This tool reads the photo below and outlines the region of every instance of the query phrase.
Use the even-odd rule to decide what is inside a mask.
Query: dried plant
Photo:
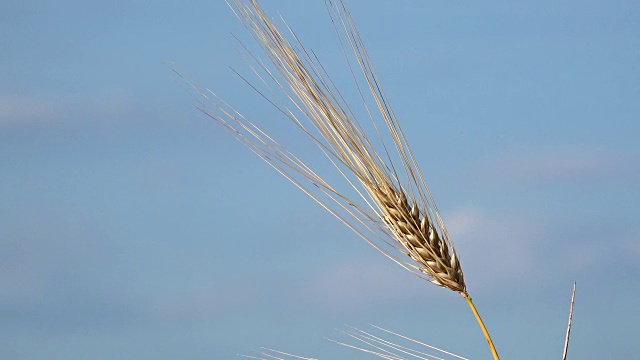
[[[576,288],[576,284],[574,281],[574,284],[572,292],[571,302],[568,320],[568,324],[565,338],[565,342],[563,352],[562,360],[566,360],[567,359],[567,355],[569,343],[571,329],[573,314],[574,305]]]
[[[439,360],[443,360],[453,358],[464,360],[469,360],[469,359],[436,347],[374,325],[370,325],[376,330],[383,333],[378,335],[359,329],[351,327],[350,329],[342,331],[343,334],[357,341],[362,345],[358,346],[334,340],[333,341],[341,345],[380,357],[389,360],[406,360],[414,358],[428,360],[428,359]],[[396,342],[385,339],[384,336],[392,335],[397,338]],[[421,346],[420,350],[415,349],[417,345]],[[433,355],[433,352],[437,352],[439,356]],[[404,346],[401,342],[405,342]]]
[[[411,359],[434,360],[441,360],[452,359],[469,360],[469,359],[422,342],[410,338],[377,326],[371,325],[374,329],[373,331],[366,331],[352,327],[340,332],[352,340],[357,341],[359,345],[355,345],[340,341],[334,340],[330,340],[340,345],[388,360],[407,360]],[[239,355],[245,358],[260,360],[292,360],[296,359],[305,360],[319,360],[314,358],[297,355],[264,347],[250,355]],[[384,338],[392,335],[395,340],[393,342]],[[440,356],[433,355],[435,352]]]
[[[289,359],[294,360],[292,359],[305,360],[318,360],[318,359],[297,355],[289,353],[267,348],[261,348],[260,350],[255,352],[255,354],[251,355],[245,355],[243,354],[239,356],[246,358],[258,360],[285,360]]]
[[[459,293],[466,299],[481,328],[495,360],[499,358],[494,345],[468,293],[459,259],[446,228],[403,132],[385,94],[349,12],[341,0],[324,0],[339,39],[365,113],[372,125],[366,126],[358,120],[353,109],[328,75],[315,53],[304,47],[294,32],[285,23],[284,32],[275,26],[255,0],[233,0],[230,6],[249,31],[266,56],[266,60],[259,59],[241,43],[254,73],[270,95],[255,88],[315,144],[343,178],[344,188],[335,187],[279,142],[209,89],[202,90],[186,78],[187,88],[198,102],[199,109],[226,129],[237,139],[369,243],[404,268],[437,285]]]

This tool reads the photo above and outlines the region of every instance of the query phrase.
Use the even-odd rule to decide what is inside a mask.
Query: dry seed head
[[[259,127],[210,90],[202,90],[187,80],[189,90],[197,101],[199,109],[222,126],[241,142],[374,247],[403,267],[438,285],[466,295],[465,284],[461,267],[446,229],[398,122],[382,89],[350,14],[341,0],[324,0],[343,49],[351,50],[353,57],[345,56],[364,109],[376,131],[367,133],[355,117],[352,108],[355,104],[348,104],[313,52],[305,48],[294,33],[287,26],[283,32],[269,19],[256,0],[229,0],[231,8],[249,31],[264,53],[266,60],[261,60],[247,49],[247,58],[253,71],[272,96],[268,96],[257,90],[298,128],[310,138],[336,169],[356,195],[351,197],[344,191],[340,191]],[[351,64],[359,64],[360,77]],[[369,89],[370,97],[365,96],[363,89]],[[288,31],[291,36],[291,42],[284,36]],[[374,139],[380,145],[374,146]]]
[[[388,186],[384,191],[378,191],[373,194],[384,215],[383,219],[388,227],[392,232],[396,241],[406,249],[408,255],[417,263],[421,265],[418,269],[431,277],[434,284],[445,287],[460,293],[466,293],[466,287],[461,267],[455,253],[450,251],[446,241],[443,241],[426,216],[422,216],[415,199],[410,206],[405,194],[401,191],[397,191]]]

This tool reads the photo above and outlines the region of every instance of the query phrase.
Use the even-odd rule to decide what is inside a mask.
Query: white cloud
[[[490,170],[490,177],[501,182],[538,182],[577,181],[616,177],[637,176],[640,165],[637,159],[627,154],[592,149],[570,148],[553,149],[547,148],[521,153],[512,153],[505,157],[497,160],[492,166],[485,167]]]
[[[55,115],[65,112],[66,107],[63,103],[41,98],[28,98],[24,97],[0,95],[0,124],[32,122],[39,121],[50,118]]]
[[[535,225],[532,220],[511,217],[505,218],[494,216],[475,208],[465,208],[446,215],[447,225],[461,260],[468,284],[472,292],[515,286],[523,281],[539,281],[546,276],[546,271],[540,268],[539,262],[547,260],[536,258],[536,250],[545,243],[543,225]],[[386,259],[374,260],[368,262],[354,261],[327,269],[310,282],[305,292],[306,299],[328,309],[351,311],[381,304],[415,300],[425,295],[421,280]],[[429,296],[437,296],[445,291],[428,292]]]
[[[0,126],[6,124],[19,124],[42,123],[57,120],[66,119],[80,114],[84,121],[95,119],[96,116],[114,114],[121,114],[133,108],[134,104],[127,97],[119,96],[107,95],[90,98],[75,98],[71,97],[61,98],[55,98],[40,96],[30,96],[0,95]]]
[[[447,226],[461,259],[462,265],[468,285],[476,289],[489,287],[494,288],[521,282],[523,278],[533,280],[540,271],[535,256],[536,243],[541,241],[541,231],[526,219],[504,218],[498,218],[477,209],[468,209],[459,210],[447,216]]]
[[[315,278],[310,280],[304,294],[307,302],[311,302],[327,309],[347,311],[362,310],[384,303],[395,303],[424,295],[423,286],[424,280],[419,279],[390,261],[381,257],[376,261],[375,259],[368,262],[356,260],[326,269]]]

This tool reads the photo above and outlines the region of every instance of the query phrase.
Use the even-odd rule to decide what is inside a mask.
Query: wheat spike
[[[384,213],[384,219],[393,233],[396,239],[407,251],[410,257],[417,263],[421,265],[419,269],[432,277],[432,282],[460,293],[466,294],[466,288],[461,267],[454,251],[450,251],[446,241],[443,241],[430,224],[428,217],[421,215],[416,203],[409,205],[406,195],[402,192],[398,192],[392,188],[370,190],[377,202],[383,205],[381,209]]]
[[[313,51],[306,49],[288,26],[282,31],[270,20],[256,0],[231,0],[230,7],[248,30],[265,55],[264,61],[247,50],[246,57],[259,81],[272,95],[265,94],[253,87],[314,142],[346,182],[347,188],[337,189],[279,142],[209,89],[202,90],[186,78],[187,88],[198,102],[199,109],[222,126],[241,142],[370,244],[407,270],[440,286],[459,293],[467,300],[480,324],[496,360],[497,354],[468,294],[460,262],[440,214],[367,54],[366,50],[349,12],[342,0],[324,0],[337,33],[364,111],[371,121],[374,130],[367,130],[357,119],[353,110],[329,76]]]
[[[336,29],[344,32],[343,44],[351,48],[383,121],[387,128],[395,153],[385,144],[370,105],[362,101],[367,113],[374,122],[375,132],[368,136],[315,56],[298,42],[291,43],[269,19],[256,0],[235,0],[230,5],[235,13],[244,23],[267,56],[272,68],[249,52],[249,57],[254,63],[252,68],[263,84],[273,92],[276,100],[269,100],[314,142],[354,190],[360,199],[355,199],[338,190],[272,137],[209,89],[204,90],[176,71],[188,84],[188,89],[198,102],[198,108],[221,125],[240,141],[372,245],[405,268],[439,285],[468,296],[461,266],[443,221],[394,114],[389,105],[350,16],[342,1],[326,1]],[[363,100],[362,84],[357,81],[356,86]],[[378,151],[372,143],[378,139],[382,152]],[[393,255],[397,250],[406,257]],[[351,68],[355,80],[357,76]]]
[[[289,87],[289,97],[298,109],[302,110],[319,137],[317,142],[345,176],[350,176],[349,181],[361,195],[374,213],[363,216],[359,220],[377,225],[383,219],[382,226],[404,254],[415,262],[408,265],[425,276],[434,283],[466,295],[466,288],[461,267],[443,222],[399,125],[380,86],[361,39],[345,6],[341,1],[326,1],[335,25],[345,34],[345,41],[351,49],[359,66],[392,140],[401,166],[393,163],[383,143],[384,153],[380,155],[360,125],[349,112],[348,106],[341,101],[338,91],[331,88],[331,80],[322,71],[321,64],[311,57],[301,43],[291,44],[269,19],[256,1],[234,0],[234,11],[250,30]],[[295,122],[309,134],[313,131],[296,118]],[[406,183],[402,183],[396,169],[402,169]],[[296,171],[307,175],[307,169],[301,166]],[[311,178],[313,185],[324,182]],[[348,199],[348,204],[356,203]]]

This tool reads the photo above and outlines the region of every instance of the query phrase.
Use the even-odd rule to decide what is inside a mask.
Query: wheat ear
[[[236,138],[375,248],[404,268],[435,284],[459,293],[467,300],[490,346],[494,359],[499,359],[493,343],[467,292],[461,265],[444,223],[372,65],[349,11],[341,0],[324,0],[350,69],[358,95],[362,100],[363,110],[371,120],[374,130],[366,131],[314,53],[306,48],[288,26],[284,29],[293,40],[288,40],[266,15],[256,0],[233,0],[229,5],[248,30],[265,55],[266,62],[247,50],[246,57],[259,81],[273,96],[257,91],[314,142],[343,178],[347,188],[338,190],[293,153],[209,89],[202,90],[187,79],[187,88],[197,100],[199,109],[226,129]],[[369,89],[368,96],[363,89]]]

